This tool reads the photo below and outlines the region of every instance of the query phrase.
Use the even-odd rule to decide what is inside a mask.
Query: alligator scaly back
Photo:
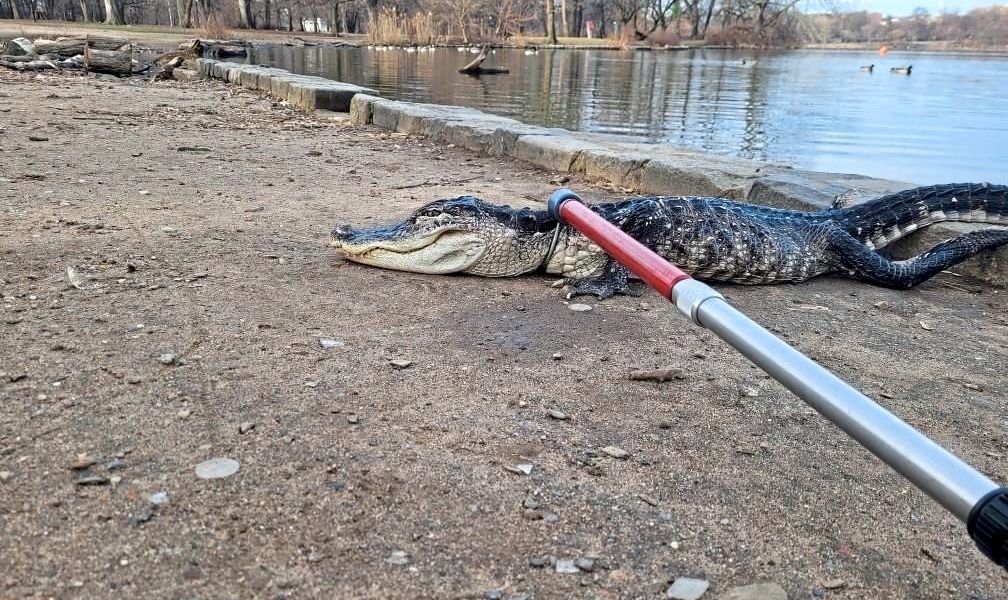
[[[852,207],[829,211],[830,217],[854,237],[872,249],[879,249],[920,228],[943,221],[954,221],[1008,225],[1008,186],[983,183],[965,183],[920,187],[884,196]]]

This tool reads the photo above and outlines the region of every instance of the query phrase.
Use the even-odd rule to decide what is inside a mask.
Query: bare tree
[[[121,25],[125,24],[121,5],[117,0],[104,0],[105,12],[105,24],[112,25]]]
[[[555,11],[554,0],[546,0],[546,31],[547,43],[555,45],[558,44],[555,25]]]

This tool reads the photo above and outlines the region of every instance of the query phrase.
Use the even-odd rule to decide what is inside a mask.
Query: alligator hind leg
[[[993,249],[1008,244],[1008,230],[990,229],[972,232],[944,241],[925,252],[905,260],[892,261],[866,246],[844,231],[838,229],[831,232],[831,248],[839,260],[838,267],[851,273],[854,277],[882,286],[899,289],[909,289],[939,273],[985,250]]]

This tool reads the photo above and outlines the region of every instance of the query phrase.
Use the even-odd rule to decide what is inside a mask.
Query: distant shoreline
[[[545,44],[545,37],[516,37],[505,41],[494,43],[495,47],[512,48],[537,47],[543,49],[579,50],[642,51],[664,52],[703,49],[720,49],[759,52],[763,51],[812,50],[851,52],[856,51],[877,52],[884,43],[870,42],[819,43],[793,46],[758,47],[754,46],[730,46],[687,39],[676,45],[656,46],[640,43],[626,45],[606,38],[561,38],[558,45]],[[148,25],[108,26],[100,23],[60,21],[19,21],[4,19],[0,21],[0,40],[23,36],[34,38],[46,35],[79,35],[98,32],[125,35],[131,39],[167,50],[183,40],[207,37],[202,30]],[[327,42],[348,42],[364,46],[370,43],[364,34],[351,34],[339,36],[277,30],[248,30],[230,29],[231,38],[253,43],[284,44],[296,39],[317,41],[321,46]],[[1008,45],[980,47],[963,46],[953,41],[887,43],[891,53],[930,53],[1008,56]],[[460,44],[446,44],[453,47]]]

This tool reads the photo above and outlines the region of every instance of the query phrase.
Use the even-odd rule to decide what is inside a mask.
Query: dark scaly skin
[[[891,261],[876,250],[913,231],[936,222],[954,220],[1008,225],[1008,187],[985,184],[952,184],[911,189],[847,208],[834,208],[812,213],[770,208],[718,198],[668,196],[635,198],[590,207],[609,221],[698,279],[749,284],[799,282],[826,273],[839,273],[890,288],[910,288],[977,253],[1008,243],[1008,230],[992,229],[972,232],[947,241],[922,254],[903,261]],[[545,212],[491,205],[471,196],[433,202],[396,227],[360,232],[347,228],[334,230],[334,246],[349,245],[360,239],[407,239],[422,227],[414,219],[421,214],[437,214],[445,222],[465,223],[460,228],[487,241],[488,249],[477,263],[461,271],[488,276],[508,276],[540,269],[566,276],[573,295],[592,294],[603,297],[626,290],[627,272],[571,227],[557,225]],[[558,232],[554,252],[548,253],[553,231]]]

